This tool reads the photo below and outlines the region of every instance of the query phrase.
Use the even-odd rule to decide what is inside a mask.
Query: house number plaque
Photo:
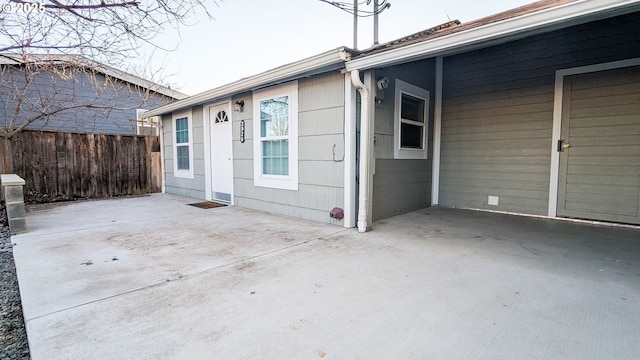
[[[243,143],[245,142],[245,122],[246,121],[242,120],[240,122],[240,142]]]

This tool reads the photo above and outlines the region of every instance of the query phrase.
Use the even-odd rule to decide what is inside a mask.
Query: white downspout
[[[369,100],[370,92],[362,81],[358,70],[353,70],[351,73],[351,79],[353,84],[361,95],[360,143],[359,185],[358,214],[357,226],[360,233],[366,232],[368,225],[367,221],[368,215],[367,213],[369,200],[368,197],[370,162],[369,138],[371,132],[369,118]]]

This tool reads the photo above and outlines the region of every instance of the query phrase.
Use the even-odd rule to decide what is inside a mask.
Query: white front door
[[[233,180],[232,141],[232,128],[230,102],[222,104],[208,107],[211,133],[211,196],[212,200],[232,204]]]

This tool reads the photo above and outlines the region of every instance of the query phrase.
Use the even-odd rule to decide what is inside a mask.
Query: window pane
[[[425,122],[424,116],[425,108],[425,101],[407,94],[402,94],[401,114],[401,118],[403,119],[415,121],[423,123]]]
[[[178,170],[189,170],[189,147],[187,146],[179,146],[176,148],[177,152],[177,166]]]
[[[189,141],[188,118],[185,117],[183,118],[176,119],[176,143],[188,143]]]
[[[275,141],[262,141],[263,167],[263,174],[274,175],[289,175],[288,156],[288,140],[279,140]]]
[[[423,149],[422,138],[423,140],[423,126],[419,126],[410,124],[402,123],[401,126],[401,148],[419,149]]]
[[[286,136],[289,134],[289,97],[286,96],[260,101],[260,115],[261,137]]]

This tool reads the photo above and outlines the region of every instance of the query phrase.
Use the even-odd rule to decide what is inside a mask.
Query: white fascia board
[[[489,24],[403,47],[349,61],[345,64],[347,71],[367,69],[394,64],[428,56],[437,56],[464,47],[530,31],[553,25],[571,26],[577,24],[581,18],[598,14],[614,14],[630,12],[629,7],[633,6],[640,7],[640,0],[583,0],[490,24]]]
[[[341,47],[337,49],[331,50],[309,58],[292,63],[225,85],[149,111],[142,114],[142,116],[147,117],[155,116],[170,113],[178,110],[205,103],[210,102],[223,97],[228,97],[243,92],[278,83],[283,81],[294,80],[296,76],[309,74],[322,69],[335,65],[339,68],[342,68],[345,61],[349,60],[350,54],[346,48]]]

